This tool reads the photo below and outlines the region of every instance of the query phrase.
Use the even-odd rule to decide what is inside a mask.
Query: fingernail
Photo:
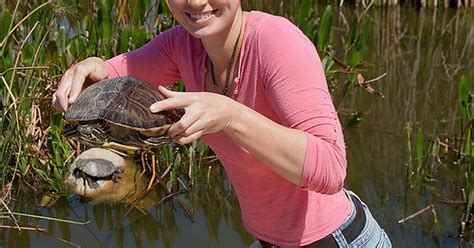
[[[151,112],[157,112],[158,108],[157,104],[155,103],[153,104],[149,107],[149,108]]]
[[[171,91],[169,89],[165,87],[160,85],[159,88],[161,91]]]

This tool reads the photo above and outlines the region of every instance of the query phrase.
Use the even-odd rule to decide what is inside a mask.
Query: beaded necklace
[[[228,66],[226,75],[226,79],[224,88],[220,91],[215,77],[214,68],[213,62],[209,59],[210,63],[210,66],[212,81],[216,91],[223,95],[227,95],[227,92],[230,85],[230,76],[232,69],[234,65],[235,56],[240,38],[242,30],[243,22],[243,17],[241,23],[241,24],[238,36],[235,42],[230,60]]]

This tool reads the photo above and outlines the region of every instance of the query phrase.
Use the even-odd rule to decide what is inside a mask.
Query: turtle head
[[[117,174],[120,174],[124,172],[125,170],[121,167],[115,167],[115,171],[113,171]]]
[[[78,139],[85,143],[97,145],[101,145],[107,142],[109,136],[106,131],[104,127],[101,123],[85,123],[83,124],[69,125],[65,127],[64,134],[65,136],[74,139]]]

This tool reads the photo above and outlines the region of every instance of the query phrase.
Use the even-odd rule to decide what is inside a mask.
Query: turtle
[[[179,120],[184,113],[183,109],[162,111],[158,113],[153,113],[149,110],[150,105],[165,98],[158,90],[146,82],[130,76],[105,79],[95,83],[83,90],[74,103],[65,113],[65,119],[68,124],[64,132],[66,137],[77,138],[83,143],[96,147],[107,147],[121,150],[159,147],[172,141],[166,133],[170,126]]]
[[[98,180],[106,180],[111,179],[114,183],[120,178],[119,174],[125,172],[122,168],[114,166],[113,162],[105,159],[99,158],[91,158],[87,159],[79,159],[75,161],[75,168],[73,174],[77,179],[82,175],[91,189],[96,189],[100,187]]]

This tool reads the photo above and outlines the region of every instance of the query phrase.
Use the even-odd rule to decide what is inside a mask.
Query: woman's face
[[[204,38],[229,30],[235,18],[237,13],[241,8],[241,0],[167,0],[168,5],[175,19],[192,35],[197,38]]]

